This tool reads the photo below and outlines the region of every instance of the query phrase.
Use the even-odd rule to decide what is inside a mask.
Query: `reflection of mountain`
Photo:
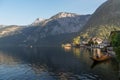
[[[51,70],[56,71],[60,71],[58,70],[64,71],[68,71],[70,70],[77,71],[79,70],[77,69],[81,67],[82,69],[84,65],[80,64],[79,59],[76,58],[72,55],[74,54],[68,54],[70,53],[66,54],[64,51],[59,50],[59,48],[31,48],[33,49],[29,48],[12,48],[8,49],[4,49],[4,54],[6,54],[12,56],[13,59],[14,57],[21,60],[21,62],[30,64],[31,67],[36,67],[37,69],[37,65],[39,68],[42,64],[45,68],[46,67]],[[78,67],[76,69],[75,68],[77,65]],[[84,64],[87,65],[89,64]],[[77,63],[74,63],[75,62]]]
[[[0,64],[15,65],[19,63],[19,60],[14,58],[12,57],[14,56],[10,56],[6,54],[3,54],[5,53],[0,51]]]
[[[4,57],[4,60],[7,59],[8,62],[11,63],[15,61],[16,65],[19,65],[18,68],[19,69],[21,67],[23,68],[26,67],[28,68],[26,72],[24,73],[31,74],[32,70],[33,72],[34,70],[35,74],[43,74],[47,72],[50,72],[54,77],[54,74],[64,73],[70,73],[68,72],[75,74],[73,73],[80,75],[85,72],[87,74],[88,72],[88,74],[92,72],[97,74],[98,73],[103,75],[106,76],[107,79],[111,80],[111,77],[108,76],[112,76],[112,79],[116,80],[116,79],[117,74],[117,72],[114,72],[114,69],[118,70],[117,69],[119,68],[116,68],[117,64],[111,65],[114,63],[110,61],[110,63],[104,64],[102,64],[96,67],[92,70],[91,71],[90,67],[92,63],[92,59],[91,61],[89,57],[90,56],[90,52],[88,50],[82,49],[76,49],[78,50],[77,53],[73,53],[72,51],[68,52],[66,52],[60,48],[50,47],[49,48],[47,47],[39,48],[41,47],[32,48],[26,47],[26,48],[21,47],[15,48],[16,47],[12,47],[10,48],[5,48],[0,49],[3,53],[1,56],[0,54],[0,56]],[[3,56],[4,53],[4,55],[9,55],[10,57]],[[13,58],[13,60],[9,60],[9,58]],[[4,61],[2,62],[6,63],[6,61]],[[22,69],[23,73],[25,72]],[[113,74],[111,74],[110,75],[111,71]],[[20,65],[24,65],[22,66],[20,66]],[[114,73],[116,75],[113,75]],[[75,50],[74,52],[76,52]],[[79,52],[80,50],[80,54]],[[17,61],[18,60],[20,61]],[[103,74],[104,73],[106,74]]]
[[[90,56],[90,52],[86,49],[81,47],[82,48],[74,48],[72,49],[73,53],[76,57],[82,61],[84,61],[84,63],[89,64],[93,63],[92,62],[89,57]]]
[[[3,80],[17,80],[15,79],[20,80],[27,80],[25,79],[30,80],[35,80],[33,79],[38,80],[40,79],[41,80],[45,79],[48,80],[53,80],[53,79],[48,72],[46,67],[39,65],[30,64],[26,64],[18,57],[16,58],[17,55],[9,55],[12,53],[0,52],[0,79]]]
[[[81,69],[90,65],[90,63],[87,63],[85,62],[88,62],[88,58],[86,61],[85,57],[87,57],[83,54],[81,53],[82,55],[78,56],[78,58],[79,57],[83,58],[83,60],[79,58],[80,59],[76,58],[77,56],[73,56],[75,55],[73,54],[68,54],[72,52],[67,52],[67,54],[63,51],[62,51],[58,48],[11,48],[3,51],[6,53],[3,53],[11,56],[14,58],[15,57],[17,59],[21,60],[21,62],[31,64],[31,66],[36,67],[34,66],[39,66],[43,65],[45,67],[54,71],[60,71],[58,70],[65,71],[70,71],[68,70],[75,72],[77,71],[77,72],[81,72],[80,70],[78,71],[78,69],[81,68]],[[85,64],[81,64],[84,62]],[[77,55],[79,53],[75,54]],[[83,55],[84,55],[85,56],[81,56]]]

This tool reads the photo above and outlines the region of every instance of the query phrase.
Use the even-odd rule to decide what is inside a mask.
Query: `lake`
[[[93,51],[95,50],[89,50],[85,48],[69,48],[65,49],[60,47],[31,47],[33,48],[27,47],[3,47],[5,48],[0,48],[0,80],[119,80],[119,66],[116,60],[113,58],[109,60],[107,60],[103,62],[94,62],[91,58],[90,60],[90,56],[93,56],[96,52]],[[103,53],[101,53],[99,49],[95,49],[101,54],[105,54]]]

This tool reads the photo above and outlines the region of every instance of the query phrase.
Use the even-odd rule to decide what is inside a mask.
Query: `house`
[[[97,44],[101,44],[103,40],[99,38],[95,37],[90,39],[91,40],[95,43],[97,42]]]

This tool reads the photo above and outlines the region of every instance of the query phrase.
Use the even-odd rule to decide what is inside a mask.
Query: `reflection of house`
[[[93,57],[95,57],[100,58],[102,54],[100,49],[96,48],[94,48],[93,51]]]

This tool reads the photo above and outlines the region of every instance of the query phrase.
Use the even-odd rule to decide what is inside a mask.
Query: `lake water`
[[[115,59],[111,59],[106,61],[97,63],[90,59],[91,58],[89,57],[94,55],[94,49],[93,51],[85,49],[86,48],[79,48],[65,49],[58,47],[37,47],[33,48],[21,47],[8,47],[6,48],[0,48],[0,80],[120,80],[118,79],[119,73],[119,66]],[[102,54],[104,53],[99,53]]]

